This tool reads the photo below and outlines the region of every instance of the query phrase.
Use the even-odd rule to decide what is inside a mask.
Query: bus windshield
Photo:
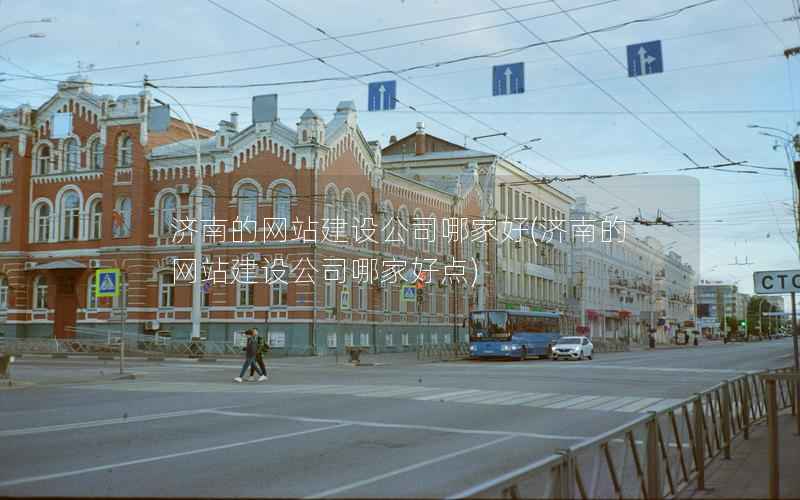
[[[508,339],[511,335],[508,325],[508,315],[506,312],[492,311],[487,312],[475,312],[470,315],[470,340],[501,339]]]

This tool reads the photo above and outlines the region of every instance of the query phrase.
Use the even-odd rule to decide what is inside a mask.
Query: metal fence
[[[469,357],[469,344],[460,342],[451,344],[434,344],[418,346],[417,351],[417,360],[437,360],[441,361],[448,360],[455,360]]]
[[[758,376],[766,372],[755,372],[726,381],[673,406],[645,414],[629,423],[546,457],[536,462],[461,492],[453,497],[554,498],[658,498],[675,496],[694,481],[704,487],[706,465],[721,455],[730,458],[732,441],[740,436],[747,440],[752,423],[765,418],[767,413],[766,383]],[[780,408],[794,407],[794,393],[788,381],[778,382],[777,401]],[[788,368],[772,372],[792,371]]]

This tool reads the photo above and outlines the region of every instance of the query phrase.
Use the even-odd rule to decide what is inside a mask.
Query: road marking
[[[354,482],[345,485],[309,495],[305,498],[320,498],[329,497],[350,490],[386,479],[424,467],[469,453],[507,441],[513,438],[513,436],[507,436],[484,443],[463,449],[420,462],[369,478]]]
[[[454,387],[437,387],[386,385],[344,385],[300,384],[280,385],[257,383],[244,384],[181,382],[167,382],[156,384],[141,382],[131,382],[123,384],[107,383],[72,386],[77,389],[157,392],[200,393],[222,392],[240,394],[268,394],[336,396],[401,399],[420,401],[442,401],[448,403],[507,406],[515,405],[539,408],[574,410],[613,411],[632,412],[637,406],[641,410],[657,403],[678,402],[682,400],[643,396],[635,397],[617,397],[613,396],[522,392],[478,389],[469,389]]]
[[[60,424],[36,427],[5,430],[0,431],[0,437],[8,437],[53,432],[68,430],[82,429],[109,425],[126,424],[137,422],[143,422],[162,419],[180,417],[212,412],[222,408],[206,408],[208,409],[189,410],[137,416],[133,416],[125,418],[115,418],[64,424]]]
[[[426,396],[422,396],[411,398],[420,401],[426,401],[430,400],[443,399],[450,397],[469,394],[473,394],[480,391],[478,390],[462,390],[460,391],[456,391],[444,393],[440,393]]]
[[[26,477],[4,481],[0,481],[0,489],[24,484],[68,477],[107,470],[176,458],[210,452],[251,445],[280,439],[284,439],[343,427],[348,424],[336,424],[323,427],[276,435],[221,445],[139,459],[97,466],[57,473]]]
[[[616,411],[621,412],[635,412],[662,400],[661,398],[643,398],[630,404],[616,409]]]
[[[477,435],[523,437],[551,440],[560,440],[577,441],[588,438],[584,436],[573,436],[510,431],[489,430],[481,429],[468,429],[453,427],[446,427],[416,424],[410,424],[388,423],[371,421],[309,417],[262,413],[245,412],[222,410],[216,410],[210,413],[235,417],[245,417],[275,419],[311,423],[335,423],[373,428],[401,429],[418,430],[457,434]]]

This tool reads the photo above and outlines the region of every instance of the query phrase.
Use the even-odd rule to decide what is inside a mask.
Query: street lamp
[[[194,140],[196,166],[195,170],[196,178],[196,192],[192,199],[192,203],[194,210],[194,216],[202,218],[203,196],[203,170],[200,146],[200,138],[195,123],[186,109],[176,98],[164,90],[148,81],[145,76],[144,86],[156,89],[176,103],[188,120],[182,120],[187,130]],[[195,268],[195,274],[193,284],[191,319],[192,326],[191,335],[192,340],[198,340],[200,336],[201,310],[202,304],[202,242],[203,236],[201,227],[195,226],[196,233],[193,240]],[[158,103],[164,105],[162,101],[154,99]]]
[[[521,148],[520,150],[510,154],[512,155],[523,151],[532,149],[529,145],[531,143],[538,142],[542,140],[542,138],[538,137],[527,141],[524,143],[518,144],[507,149],[501,152],[499,156],[505,156],[508,152],[513,150],[517,148]]]
[[[9,24],[1,28],[0,29],[0,34],[4,31],[13,27],[26,24],[47,23],[51,23],[55,22],[55,18],[51,17],[46,17],[38,19],[21,21]]]
[[[30,38],[45,38],[47,34],[43,33],[31,33],[31,34],[15,37],[0,43],[0,47],[2,47],[19,40]]]
[[[784,130],[778,128],[758,125],[759,124],[748,124],[746,128],[760,129],[776,131],[782,133],[786,135],[790,138],[792,137],[792,134]]]

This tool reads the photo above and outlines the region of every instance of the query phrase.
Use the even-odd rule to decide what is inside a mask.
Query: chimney
[[[234,130],[238,131],[238,120],[239,114],[236,112],[232,112],[230,115],[230,123],[231,123]]]
[[[397,141],[397,137],[395,135],[391,135],[389,139],[389,143],[390,145],[396,143]]]
[[[417,129],[415,138],[416,150],[416,155],[421,155],[425,154],[426,150],[425,144],[426,136],[424,128],[424,122],[417,122]]]

